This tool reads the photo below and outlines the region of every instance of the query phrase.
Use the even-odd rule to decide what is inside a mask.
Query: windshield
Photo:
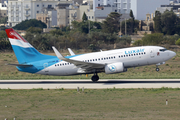
[[[160,49],[158,50],[163,52],[167,50],[168,49]]]

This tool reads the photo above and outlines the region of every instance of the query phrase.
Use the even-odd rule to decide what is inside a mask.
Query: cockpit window
[[[168,49],[161,49],[158,51],[162,51],[163,52],[167,50]]]

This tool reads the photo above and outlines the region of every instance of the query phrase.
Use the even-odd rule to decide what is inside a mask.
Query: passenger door
[[[150,57],[153,58],[154,58],[154,50],[152,49],[150,49]]]

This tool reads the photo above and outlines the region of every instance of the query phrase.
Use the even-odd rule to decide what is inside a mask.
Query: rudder
[[[6,32],[12,47],[19,63],[20,64],[26,64],[30,62],[37,61],[44,58],[48,58],[48,55],[44,55],[38,52],[33,46],[17,33],[14,29],[10,28],[11,29],[7,29],[5,30]]]

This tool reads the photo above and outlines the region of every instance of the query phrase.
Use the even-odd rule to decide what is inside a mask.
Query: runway
[[[94,83],[90,80],[85,79],[77,80],[78,79],[74,80],[62,79],[64,80],[0,80],[0,88],[3,89],[31,89],[35,88],[35,89],[39,88],[48,89],[62,89],[60,88],[69,89],[77,89],[78,86],[80,89],[84,87],[84,89],[98,89],[117,88],[158,88],[165,87],[176,88],[180,88],[180,79],[116,79],[118,80],[112,79],[102,79],[100,80],[96,83]]]

